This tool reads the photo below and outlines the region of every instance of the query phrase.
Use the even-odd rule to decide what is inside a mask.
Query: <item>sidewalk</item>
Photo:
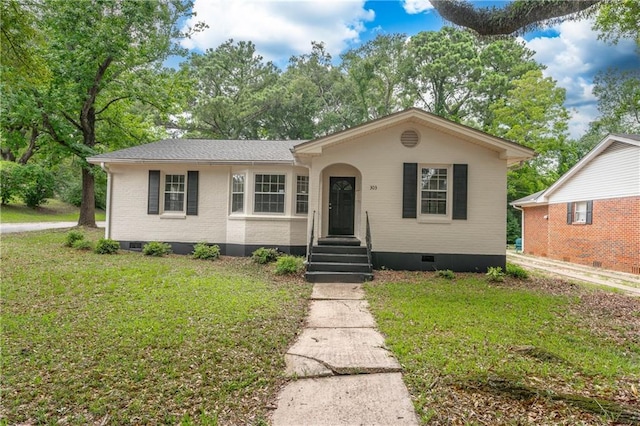
[[[401,367],[397,361],[384,346],[384,338],[375,328],[375,321],[370,313],[360,284],[344,284],[316,283],[313,289],[311,305],[306,327],[285,356],[287,375],[297,379],[292,381],[281,390],[272,419],[272,425],[417,425],[418,421],[407,389],[402,380]]]
[[[541,271],[548,274],[576,280],[598,285],[613,287],[635,296],[640,296],[640,276],[616,271],[608,270],[546,258],[516,253],[512,251],[507,251],[507,258],[508,261],[528,269],[533,270]]]
[[[73,222],[45,222],[23,223],[4,223],[0,224],[0,234],[36,231],[50,229],[71,228],[77,226],[77,221]],[[99,228],[105,228],[105,222],[103,221],[95,222]]]

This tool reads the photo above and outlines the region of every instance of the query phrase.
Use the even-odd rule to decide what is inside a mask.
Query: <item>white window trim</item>
[[[571,223],[580,224],[586,224],[587,212],[588,206],[587,208],[588,202],[586,201],[579,201],[573,203],[573,222]],[[578,219],[578,213],[581,213],[583,217],[580,219]],[[579,207],[583,207],[583,209],[579,209]]]
[[[248,182],[247,173],[243,172],[238,173],[231,173],[231,179],[230,186],[231,184],[230,193],[229,210],[229,214],[234,215],[244,215],[247,210],[247,188]],[[234,182],[233,178],[236,176],[241,176],[244,178],[243,183],[243,193],[242,191],[243,199],[243,209],[240,211],[233,211],[233,196],[241,192],[234,192],[233,189]]]
[[[309,195],[310,179],[308,175],[296,174],[294,184],[295,185],[294,190],[294,197],[292,210],[293,214],[300,216],[307,216],[309,208]],[[307,212],[297,212],[298,198],[299,195],[307,195]],[[298,192],[298,177],[307,177],[307,190],[306,194]]]
[[[164,172],[161,172],[162,182],[162,197],[160,215],[169,218],[181,218],[186,217],[186,208],[187,186],[187,172],[172,172],[168,173]],[[165,210],[167,192],[166,190],[167,176],[183,176],[184,182],[184,188],[182,192],[183,196],[182,209],[180,210]]]
[[[453,164],[444,164],[418,163],[418,175],[417,214],[417,221],[421,223],[452,223],[453,180]],[[447,169],[446,211],[446,215],[422,213],[422,169],[424,168]]]
[[[276,171],[255,171],[252,175],[252,180],[251,184],[252,188],[252,199],[251,214],[254,215],[277,216],[286,216],[289,209],[287,195],[287,183],[289,180],[290,174],[286,172]],[[284,197],[284,207],[282,212],[268,212],[256,211],[256,193],[255,189],[257,177],[259,175],[269,175],[284,176],[284,192],[282,193]],[[262,194],[281,194],[279,193],[259,193]]]

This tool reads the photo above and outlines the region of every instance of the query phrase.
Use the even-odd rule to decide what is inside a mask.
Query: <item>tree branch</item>
[[[476,8],[469,2],[465,0],[429,0],[433,6],[443,18],[457,25],[472,29],[480,35],[486,36],[499,35],[506,35],[521,32],[530,27],[535,26],[545,21],[570,15],[583,11],[603,0],[575,0],[571,1],[563,0],[528,1],[517,0],[507,5],[503,8],[489,7]]]
[[[79,130],[82,131],[82,129],[81,125],[74,120],[67,112],[63,111],[62,113],[65,118]]]
[[[101,109],[97,112],[96,111],[96,116],[100,114],[106,110],[110,106],[114,103],[121,100],[126,99],[132,97],[130,96],[123,96],[114,99],[110,101]]]

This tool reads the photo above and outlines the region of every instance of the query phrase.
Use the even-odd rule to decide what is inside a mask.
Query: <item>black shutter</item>
[[[199,171],[188,171],[187,178],[187,208],[186,215],[198,215],[198,185]]]
[[[593,201],[587,201],[586,221],[586,224],[592,224],[593,208]]]
[[[568,204],[567,202],[567,224],[572,224],[573,222],[573,203],[569,202]]]
[[[148,200],[148,214],[159,214],[160,185],[160,170],[150,170],[149,173]]]
[[[467,190],[468,164],[453,164],[453,196],[452,219],[457,220],[467,220]]]
[[[417,191],[418,189],[417,184],[418,172],[417,163],[404,163],[403,178],[403,195],[402,218],[417,218]]]

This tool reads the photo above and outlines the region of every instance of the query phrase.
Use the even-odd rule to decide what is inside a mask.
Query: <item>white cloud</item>
[[[409,14],[418,14],[434,8],[433,7],[429,0],[402,0],[401,2],[405,11]]]
[[[594,75],[611,67],[628,67],[633,61],[637,63],[638,59],[633,41],[623,40],[616,46],[609,45],[597,38],[598,33],[591,29],[593,23],[588,20],[566,21],[553,28],[558,34],[557,38],[545,36],[533,38],[527,42],[527,46],[536,52],[534,59],[548,67],[543,74],[557,81],[558,85],[566,89],[567,97],[565,105],[573,112],[570,124],[570,133],[572,137],[579,138],[587,129],[589,123],[598,117],[597,100],[592,92]]]
[[[197,49],[203,51],[209,48],[215,48],[230,38],[236,41],[252,41],[256,46],[259,53],[268,60],[280,61],[288,59],[292,55],[310,52],[312,41],[324,42],[328,52],[335,56],[350,45],[359,42],[359,36],[365,29],[365,23],[374,20],[375,12],[364,8],[365,0],[315,0],[293,1],[259,0],[196,0],[193,9],[197,15],[186,22],[184,26],[192,26],[199,21],[207,22],[209,28],[184,41],[183,46],[189,49]]]

